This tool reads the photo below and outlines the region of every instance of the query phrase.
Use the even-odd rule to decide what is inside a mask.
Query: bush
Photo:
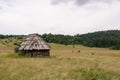
[[[19,51],[18,54],[20,56],[25,56],[25,51]]]
[[[109,49],[116,50],[120,50],[120,45],[116,45],[118,46],[113,46]]]
[[[18,43],[16,42],[14,43],[12,44],[14,45],[18,45]]]

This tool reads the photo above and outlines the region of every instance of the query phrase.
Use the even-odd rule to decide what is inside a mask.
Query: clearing
[[[15,46],[10,43],[6,43],[9,45],[4,44],[2,40],[0,44],[0,80],[120,80],[120,51],[118,50],[110,50],[106,48],[94,48],[86,47],[79,45],[75,45],[75,47],[74,49],[72,45],[64,46],[66,45],[55,44],[51,43],[51,56],[49,57],[39,57],[35,58],[27,57],[23,57],[16,55],[15,56],[14,49]]]

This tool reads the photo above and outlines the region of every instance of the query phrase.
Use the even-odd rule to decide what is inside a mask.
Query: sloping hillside
[[[81,44],[92,47],[109,47],[116,46],[120,45],[120,31],[118,30],[113,30],[109,31],[103,31],[91,33],[86,34],[78,36],[76,36],[80,38],[78,39],[81,40]]]

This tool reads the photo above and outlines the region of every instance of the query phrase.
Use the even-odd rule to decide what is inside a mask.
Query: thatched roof
[[[41,38],[36,34],[29,34],[25,40],[26,41],[24,41],[21,43],[19,48],[17,49],[22,50],[49,50],[50,48],[50,46]]]

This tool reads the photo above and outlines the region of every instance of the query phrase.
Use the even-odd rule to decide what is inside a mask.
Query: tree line
[[[73,36],[69,35],[58,34],[54,34],[48,33],[50,34],[46,34],[38,35],[45,40],[47,42],[51,43],[55,43],[67,45],[82,45],[90,47],[95,47],[108,48],[108,47],[112,49],[120,49],[120,30],[110,30],[106,31],[100,31],[92,33],[82,34],[83,35],[78,34]],[[0,35],[0,39],[8,38],[10,37],[14,37],[20,39],[24,37],[26,35]]]
[[[0,34],[0,39],[4,39],[11,38],[24,39],[22,38],[26,35],[6,35]]]
[[[67,45],[73,45],[77,44],[78,45],[82,45],[90,47],[95,47],[108,48],[108,47],[112,49],[120,49],[120,30],[109,30],[107,31],[100,31],[92,33],[82,34],[83,35],[78,34],[73,36],[68,35],[64,35],[58,34],[57,35],[53,34],[49,33],[51,34],[46,34],[40,35],[43,39],[50,43],[57,43]]]

